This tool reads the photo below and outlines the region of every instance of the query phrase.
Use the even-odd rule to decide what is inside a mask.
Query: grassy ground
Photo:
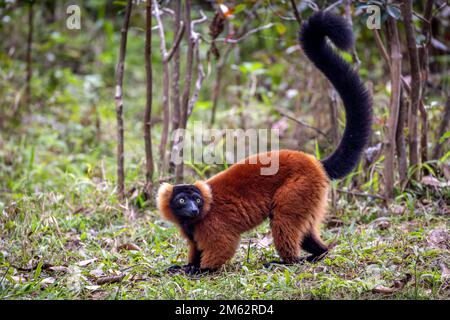
[[[450,299],[449,271],[450,249],[449,228],[448,187],[421,186],[420,195],[408,193],[386,210],[379,201],[341,193],[323,228],[323,238],[334,247],[325,259],[315,264],[264,268],[263,263],[277,258],[271,239],[267,223],[244,236],[236,256],[220,273],[201,277],[190,277],[183,275],[168,275],[164,269],[175,263],[185,263],[186,247],[175,227],[161,220],[156,210],[142,207],[143,202],[137,192],[132,192],[126,205],[120,205],[116,200],[113,184],[114,170],[114,146],[109,138],[103,137],[104,141],[99,148],[90,142],[96,134],[74,122],[59,128],[57,118],[50,124],[34,118],[35,124],[13,138],[0,140],[0,299],[282,299]],[[142,155],[132,152],[141,148],[131,139],[128,144],[127,171],[128,186],[139,186]]]

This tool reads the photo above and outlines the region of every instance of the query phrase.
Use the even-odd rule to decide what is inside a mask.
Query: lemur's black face
[[[199,189],[193,185],[182,184],[174,186],[172,196],[170,203],[170,207],[174,215],[181,218],[195,218],[200,216],[204,201],[203,197]]]

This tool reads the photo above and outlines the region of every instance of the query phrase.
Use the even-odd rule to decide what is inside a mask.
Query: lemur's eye
[[[197,198],[196,201],[199,205],[201,201],[200,198]]]
[[[180,198],[179,201],[180,204],[184,204],[185,203],[185,199],[184,198]]]

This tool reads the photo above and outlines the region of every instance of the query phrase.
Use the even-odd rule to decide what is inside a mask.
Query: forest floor
[[[113,145],[106,143],[101,147],[89,148],[79,128],[58,135],[50,126],[43,125],[38,129],[27,129],[27,135],[0,141],[0,299],[450,299],[450,258],[449,209],[445,201],[449,195],[448,187],[440,190],[430,186],[425,188],[420,199],[407,193],[386,209],[380,200],[340,193],[335,206],[331,206],[322,231],[324,240],[333,246],[330,252],[322,261],[312,264],[264,267],[264,263],[277,258],[267,223],[244,235],[236,255],[220,272],[199,277],[167,274],[166,269],[171,265],[185,263],[187,252],[186,245],[174,226],[161,220],[156,209],[143,206],[143,200],[136,191],[130,193],[126,205],[117,203],[113,181],[115,175]],[[128,189],[136,181],[142,181],[140,174],[142,163],[131,156],[127,160],[128,170],[127,181]]]

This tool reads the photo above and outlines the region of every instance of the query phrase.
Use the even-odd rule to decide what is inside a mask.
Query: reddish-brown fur
[[[257,161],[256,165],[248,159],[234,165],[204,182],[197,181],[195,185],[200,189],[206,203],[200,217],[194,224],[194,241],[189,240],[189,263],[193,263],[196,249],[201,251],[201,258],[200,269],[217,269],[232,258],[238,246],[241,234],[259,225],[271,214],[272,220],[272,232],[275,246],[282,259],[286,262],[297,262],[300,254],[300,245],[307,234],[312,235],[318,242],[322,244],[319,233],[319,226],[324,217],[329,180],[320,162],[312,156],[301,152],[288,150],[277,151],[279,158],[279,171],[273,175],[261,175],[260,168],[266,166]],[[171,197],[173,186],[166,184],[160,188],[158,195],[158,205],[163,217],[177,224],[176,218],[172,214],[168,205]]]

